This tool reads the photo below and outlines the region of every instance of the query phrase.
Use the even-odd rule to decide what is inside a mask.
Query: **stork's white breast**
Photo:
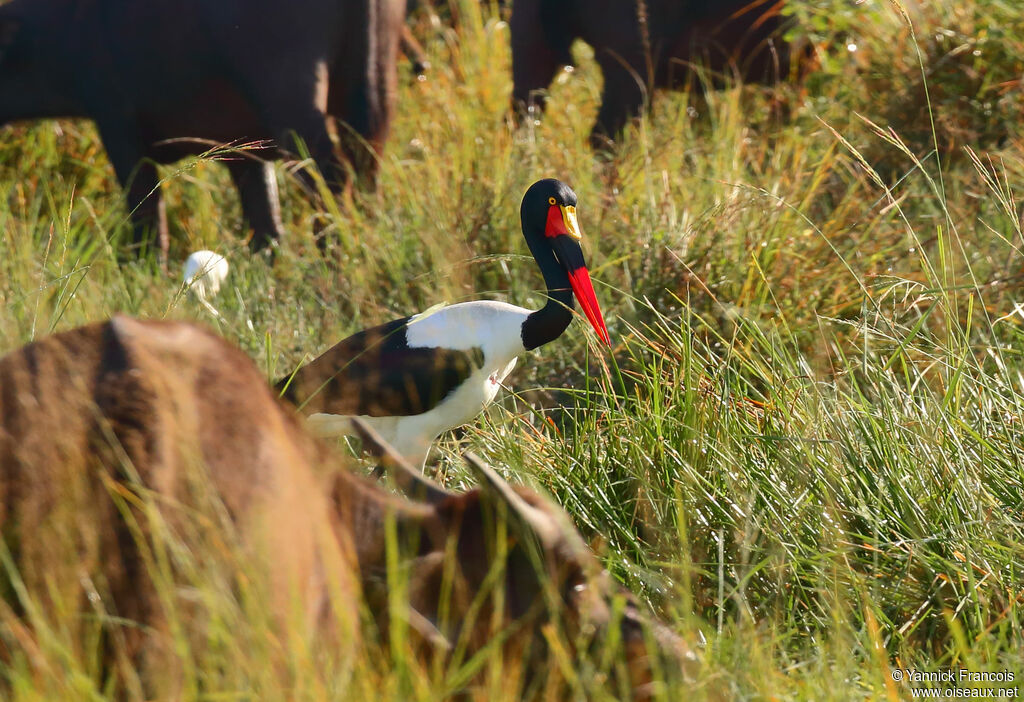
[[[444,348],[467,351],[476,347],[483,351],[488,374],[500,372],[514,359],[525,350],[521,337],[522,325],[531,312],[523,308],[497,301],[474,301],[449,306],[415,316],[409,323],[406,335],[408,346],[412,348]]]

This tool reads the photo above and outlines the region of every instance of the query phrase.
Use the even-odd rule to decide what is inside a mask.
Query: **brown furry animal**
[[[145,551],[161,547],[154,531],[165,528],[192,547],[205,535],[190,533],[192,512],[214,516],[218,500],[253,557],[261,555],[281,624],[293,601],[300,602],[309,622],[325,616],[329,589],[345,610],[342,636],[353,640],[358,625],[358,571],[350,531],[332,528],[336,515],[329,509],[327,478],[314,470],[328,461],[323,448],[307,437],[293,413],[283,410],[248,357],[216,336],[187,324],[138,321],[120,317],[48,337],[0,359],[0,529],[29,592],[41,598],[41,610],[54,614],[98,601],[105,616],[117,616],[153,627],[150,633],[139,627],[110,627],[111,642],[127,679],[136,665],[167,664],[170,654],[163,607],[150,581],[154,566]],[[10,585],[0,574],[0,592],[10,595]]]
[[[261,373],[244,354],[212,333],[185,323],[114,319],[48,337],[0,358],[0,531],[18,574],[1,568],[0,661],[25,650],[25,636],[2,624],[17,621],[73,627],[79,647],[104,640],[108,672],[119,680],[114,687],[167,697],[182,661],[172,645],[171,620],[190,631],[193,655],[202,656],[204,607],[186,595],[192,572],[211,549],[231,551],[229,533],[238,534],[238,560],[211,566],[236,587],[264,583],[269,626],[280,634],[320,631],[339,656],[357,651],[369,620],[385,638],[395,625],[389,594],[401,587],[408,604],[399,615],[426,656],[445,656],[463,640],[470,655],[505,630],[511,633],[502,650],[526,664],[529,696],[558,684],[543,631],[563,634],[565,649],[582,654],[610,639],[622,642],[610,659],[610,683],[640,693],[659,668],[678,669],[686,652],[679,640],[663,626],[647,622],[628,593],[611,583],[560,508],[526,489],[512,489],[490,469],[470,459],[484,486],[464,494],[451,494],[426,482],[367,433],[365,441],[383,455],[415,499],[400,498],[346,469],[332,451],[306,434],[298,415],[274,396]],[[387,569],[387,524],[395,524],[402,575]]]

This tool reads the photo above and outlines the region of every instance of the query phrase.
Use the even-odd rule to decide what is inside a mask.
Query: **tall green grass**
[[[555,81],[544,119],[515,129],[506,113],[510,84],[507,26],[471,1],[459,2],[461,29],[427,36],[434,70],[424,83],[406,79],[376,193],[358,193],[329,217],[334,244],[324,259],[312,243],[314,212],[279,166],[288,238],[272,268],[240,243],[240,212],[227,175],[213,162],[185,162],[165,172],[176,261],[202,244],[229,255],[231,283],[216,302],[224,317],[214,321],[149,260],[117,266],[113,247],[127,234],[121,197],[90,125],[49,123],[0,131],[0,348],[10,350],[35,337],[123,311],[149,317],[195,318],[218,327],[276,378],[356,329],[444,302],[491,297],[539,307],[544,293],[519,232],[518,202],[531,181],[560,176],[578,192],[587,256],[615,345],[608,354],[577,321],[565,337],[522,360],[502,401],[467,429],[440,442],[438,477],[454,488],[470,485],[456,454],[472,448],[515,479],[546,489],[565,507],[611,571],[692,641],[704,639],[702,668],[691,686],[666,692],[665,699],[905,699],[910,689],[891,678],[891,668],[1008,670],[1023,678],[1024,508],[1020,189],[1024,172],[1020,115],[1024,25],[1015,3],[951,0],[906,8],[894,3],[792,3],[821,46],[821,67],[806,86],[654,96],[652,114],[627,131],[614,159],[596,158],[585,145],[600,95],[600,76],[585,47],[577,47],[578,70]],[[367,660],[362,673],[320,667],[300,650],[290,652],[301,693],[260,664],[260,620],[236,616],[219,624],[224,646],[189,671],[208,698],[431,699],[447,688],[435,678],[416,678],[408,662]],[[95,665],[43,648],[57,688],[17,666],[7,669],[17,700],[103,697],[87,680]],[[500,698],[498,682],[479,691],[480,698]],[[788,105],[786,120],[770,104],[773,98]]]

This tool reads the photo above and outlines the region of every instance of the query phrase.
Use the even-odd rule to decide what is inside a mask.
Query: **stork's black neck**
[[[531,350],[557,339],[571,323],[575,303],[567,272],[558,262],[550,245],[542,233],[534,236],[527,235],[527,241],[542,273],[547,289],[548,301],[543,308],[530,314],[522,326],[521,335],[523,344],[526,350]]]

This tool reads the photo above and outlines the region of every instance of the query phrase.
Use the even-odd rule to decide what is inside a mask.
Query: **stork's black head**
[[[610,341],[580,246],[582,236],[576,214],[577,195],[564,183],[555,179],[546,179],[535,182],[525,193],[521,206],[521,219],[524,236],[542,271],[550,291],[567,279],[587,318],[601,339],[610,346]],[[566,301],[571,305],[571,297]]]
[[[575,208],[577,204],[577,197],[574,191],[567,185],[561,181],[549,178],[537,181],[528,189],[523,198],[521,208],[521,216],[525,230],[527,222],[542,226],[546,221],[550,206],[570,208],[575,222]],[[573,236],[579,237],[578,226]]]

